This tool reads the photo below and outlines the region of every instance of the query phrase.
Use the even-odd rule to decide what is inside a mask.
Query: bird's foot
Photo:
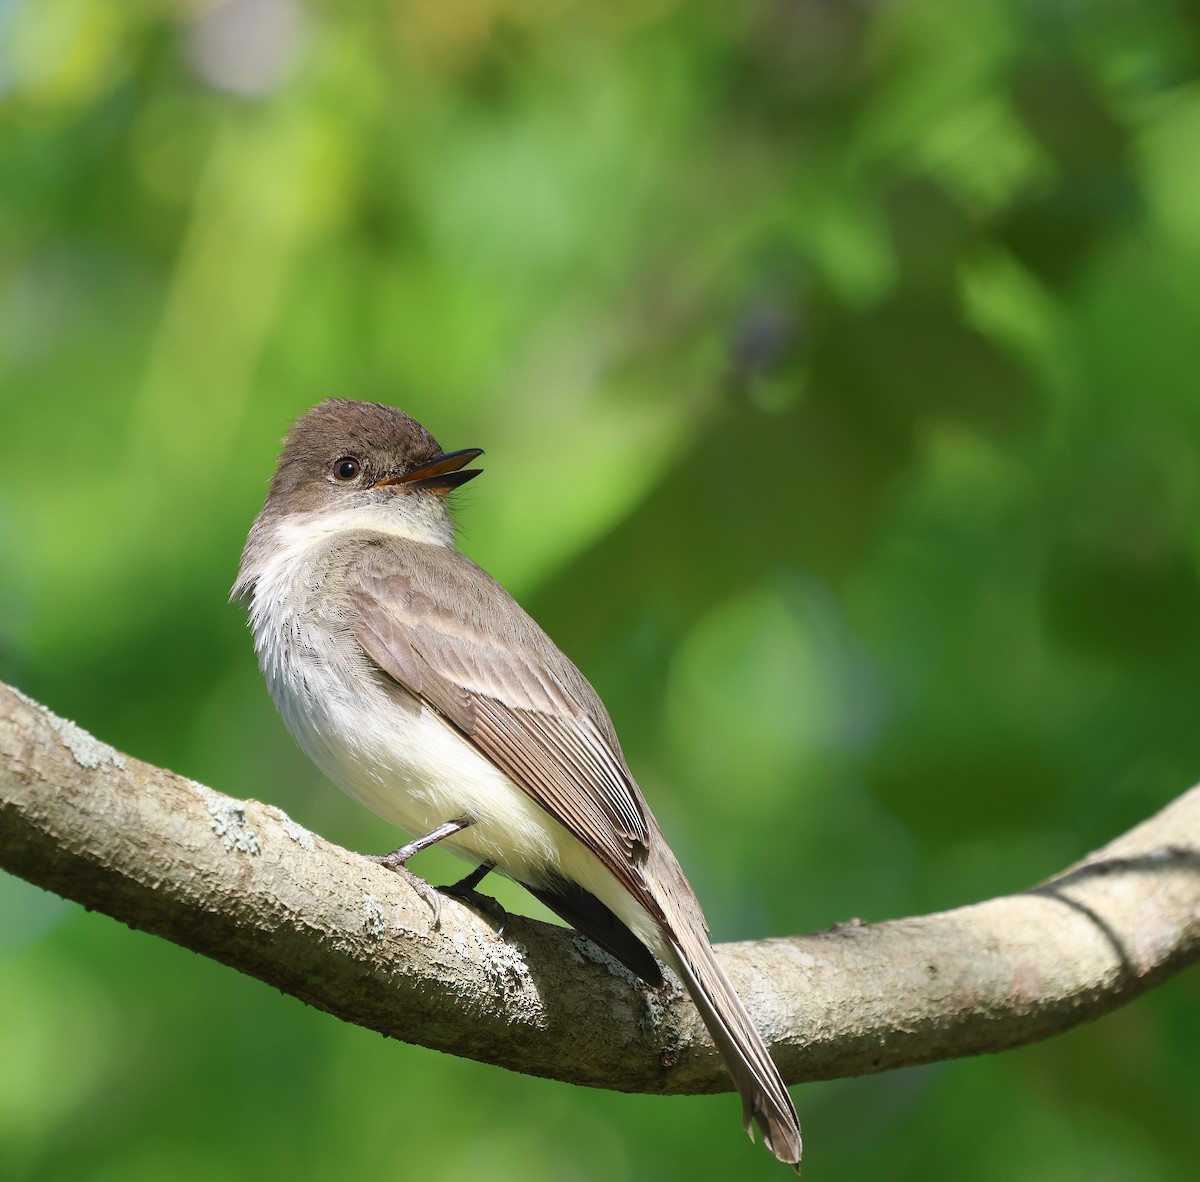
[[[483,863],[459,881],[440,888],[441,893],[458,899],[489,915],[495,920],[497,929],[496,935],[503,936],[507,920],[507,912],[497,900],[478,891],[478,885],[494,867],[494,863]]]
[[[391,854],[379,856],[368,855],[370,860],[388,869],[404,878],[415,892],[430,908],[433,914],[433,928],[440,928],[442,898],[437,889],[405,866],[406,857],[397,857],[405,852],[403,847]]]
[[[406,868],[406,862],[416,854],[468,827],[472,822],[466,818],[460,818],[442,824],[424,835],[413,840],[386,855],[380,856],[370,856],[371,860],[405,877],[414,890],[430,907],[434,915],[433,925],[435,929],[440,926],[441,912],[441,897],[430,884]],[[479,881],[487,871],[481,875],[478,870],[472,873],[478,875],[474,882]]]

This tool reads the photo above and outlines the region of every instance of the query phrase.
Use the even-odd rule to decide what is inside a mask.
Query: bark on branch
[[[510,915],[502,937],[486,916],[447,898],[436,930],[428,907],[402,878],[301,828],[275,807],[232,798],[118,752],[0,683],[0,866],[38,885],[239,969],[340,1018],[396,1038],[538,1075],[628,1092],[687,1093],[727,1090],[730,1083],[694,1010],[679,988],[660,992],[646,989],[586,940],[560,928]],[[1131,1000],[1200,956],[1200,788],[1193,788],[1149,820],[1040,887],[949,912],[876,924],[848,924],[823,933],[721,946],[720,953],[790,1082],[852,1075],[1012,1047],[1058,1033]]]

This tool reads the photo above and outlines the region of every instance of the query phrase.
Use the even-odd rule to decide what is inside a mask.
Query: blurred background
[[[446,448],[485,447],[487,473],[460,496],[463,548],[511,588],[587,673],[609,705],[634,768],[724,941],[953,907],[1035,883],[1132,825],[1200,778],[1200,381],[1200,15],[1182,0],[637,2],[228,0],[175,6],[141,0],[0,0],[0,676],[124,750],[234,794],[266,800],[348,848],[386,852],[397,835],[327,785],[289,741],[261,683],[241,613],[225,597],[289,420],[329,394],[389,401],[421,418]],[[3,1178],[203,1182],[216,1178],[781,1179],[784,1169],[743,1139],[733,1096],[665,1099],[600,1093],[508,1074],[351,1029],[247,978],[11,879],[0,878],[0,1167]],[[1190,1180],[1200,1151],[1200,979],[1193,970],[1103,1021],[1024,1051],[797,1089],[809,1179]],[[416,869],[448,882],[460,867],[434,851]],[[540,913],[515,890],[505,905]]]

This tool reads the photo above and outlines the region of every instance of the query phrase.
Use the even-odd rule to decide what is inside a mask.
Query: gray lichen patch
[[[315,842],[311,832],[293,820],[281,809],[275,806],[269,806],[268,811],[279,820],[286,836],[306,850],[311,852],[315,850]]]
[[[27,705],[43,714],[77,763],[82,767],[92,770],[108,765],[124,770],[127,766],[124,756],[114,748],[96,738],[71,721],[57,715],[43,705],[31,699],[20,691],[10,687]]]
[[[244,803],[227,798],[192,780],[191,785],[205,803],[210,815],[210,827],[217,836],[223,838],[224,850],[256,856],[263,852],[260,840],[248,822]]]
[[[488,988],[487,997],[497,1012],[507,1015],[510,1021],[531,1026],[543,1026],[546,1020],[545,1007],[529,967],[526,947],[511,937],[502,938],[486,931],[468,929],[454,933],[451,938],[457,954],[463,959],[481,969]]]
[[[526,947],[513,938],[494,938],[477,937],[477,943],[484,958],[484,963],[490,974],[498,981],[502,981],[511,985],[516,983],[523,989],[526,983],[531,983]]]
[[[363,901],[363,916],[362,927],[367,936],[374,940],[383,940],[387,932],[386,918],[383,906],[379,898],[373,894],[367,894]]]

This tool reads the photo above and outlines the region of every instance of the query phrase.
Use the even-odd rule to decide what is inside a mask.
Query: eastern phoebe
[[[743,1097],[744,1127],[756,1121],[766,1144],[781,1161],[796,1165],[802,1152],[798,1119],[785,1085],[752,1021],[712,951],[702,909],[626,765],[610,717],[590,684],[525,611],[484,571],[457,550],[446,495],[480,473],[467,465],[481,454],[478,448],[446,453],[422,426],[396,408],[331,398],[300,417],[287,437],[262,510],[250,530],[231,597],[247,604],[258,659],[276,705],[293,737],[330,779],[377,814],[418,838],[381,861],[395,867],[436,841],[484,871],[494,866],[518,882],[654,987],[664,982],[656,957],[679,973]]]

